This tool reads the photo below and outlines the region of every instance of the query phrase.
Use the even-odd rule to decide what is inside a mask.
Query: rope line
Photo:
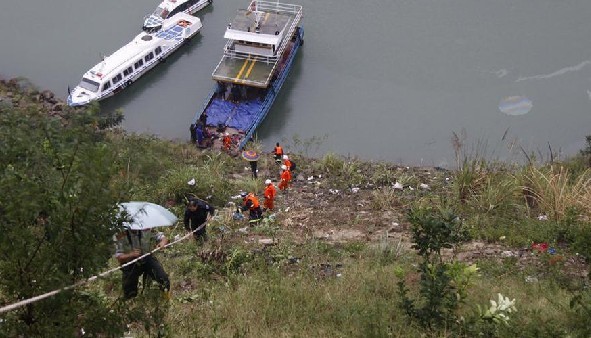
[[[11,304],[4,306],[0,308],[0,314],[11,311],[26,305],[31,304],[50,297],[62,292],[81,286],[94,281],[101,277],[104,277],[136,262],[160,250],[164,249],[184,240],[188,238],[198,231],[202,229],[206,226],[207,222],[204,223],[204,224],[180,238],[163,246],[159,246],[150,252],[145,254],[115,268],[103,272],[80,281],[74,284],[67,286],[33,297]]]

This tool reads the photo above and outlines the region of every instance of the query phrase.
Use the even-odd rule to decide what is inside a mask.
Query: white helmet
[[[285,165],[281,165],[281,169],[283,170],[287,170],[287,166]]]
[[[230,133],[226,132],[225,131],[224,136],[229,136],[229,134]]]
[[[283,155],[283,160],[288,160],[289,159],[288,155]]]
[[[269,179],[268,178],[265,182],[266,185],[268,185],[272,183],[273,182]]]

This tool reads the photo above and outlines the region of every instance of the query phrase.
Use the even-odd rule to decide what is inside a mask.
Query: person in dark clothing
[[[204,223],[209,220],[210,217],[214,215],[215,209],[214,207],[200,200],[194,199],[190,200],[184,215],[184,226],[187,231],[193,231],[203,225],[202,229],[199,230],[193,233],[194,239],[201,243],[207,240],[206,227]]]
[[[120,264],[123,265],[151,251],[153,243],[157,243],[157,247],[163,247],[169,242],[162,232],[157,232],[153,229],[147,229],[145,230],[127,230],[120,233],[115,236],[115,256]],[[154,255],[147,256],[136,262],[122,268],[122,279],[124,298],[129,299],[137,296],[138,290],[138,282],[140,276],[151,277],[159,283],[161,289],[164,293],[166,299],[170,299],[170,281],[166,273]]]
[[[202,123],[198,123],[196,127],[197,145],[200,146],[201,146],[204,138],[203,128],[201,124]]]
[[[207,117],[208,117],[206,112],[205,111],[201,113],[199,119],[198,124],[201,124],[202,128],[205,129],[207,125]]]
[[[257,179],[258,178],[257,161],[250,161],[250,165],[253,177],[253,178]]]
[[[190,130],[191,140],[194,144],[195,143],[197,142],[196,125],[197,124],[191,124],[190,126]]]

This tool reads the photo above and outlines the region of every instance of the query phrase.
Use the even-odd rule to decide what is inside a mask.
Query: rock
[[[56,103],[52,108],[53,111],[59,112],[63,111],[63,105],[65,104],[61,103]]]
[[[269,238],[262,238],[258,240],[259,245],[260,244],[267,245],[272,245],[276,244],[274,240]]]
[[[55,97],[54,93],[49,90],[43,90],[45,91],[41,92],[41,97],[45,100],[47,101],[54,98]]]

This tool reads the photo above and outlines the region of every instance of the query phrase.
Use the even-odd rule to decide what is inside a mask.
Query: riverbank
[[[295,144],[283,145],[297,165],[293,184],[287,193],[279,193],[274,212],[267,212],[262,222],[253,228],[245,221],[232,217],[241,200],[235,196],[241,191],[252,191],[262,198],[263,181],[268,178],[277,183],[279,168],[267,152],[259,160],[259,179],[252,179],[247,161],[214,151],[202,151],[187,143],[176,143],[148,136],[130,135],[117,128],[101,130],[105,147],[117,158],[110,185],[127,188],[125,199],[150,201],[165,205],[182,217],[185,197],[192,193],[218,208],[217,216],[208,224],[209,241],[200,247],[192,241],[183,242],[157,255],[172,281],[172,300],[166,304],[152,299],[160,291],[150,287],[129,306],[145,314],[146,321],[128,321],[132,336],[142,337],[161,329],[172,337],[218,336],[268,337],[287,336],[474,336],[478,334],[503,337],[578,334],[588,332],[585,307],[589,294],[588,268],[591,194],[584,156],[560,163],[545,163],[516,166],[461,155],[457,170],[434,167],[412,167],[383,162],[364,161],[328,153],[317,159],[310,158]],[[419,298],[431,277],[421,270],[421,259],[416,250],[421,239],[445,242],[441,255],[443,289],[432,283],[429,297],[450,293],[459,300],[458,307],[442,304],[434,306],[434,312],[452,309],[453,320],[443,327],[422,325],[420,315],[404,310],[399,282]],[[49,93],[23,89],[17,81],[0,81],[0,95],[21,112],[31,107],[63,119],[76,112],[66,107],[57,115]],[[497,299],[497,292],[516,300],[517,313],[511,313],[508,324],[490,322],[477,306],[489,308],[489,299]],[[114,274],[83,290],[113,305],[120,295],[120,274]],[[182,224],[162,230],[171,239],[185,234]],[[416,210],[426,213],[426,218],[417,217]]]

